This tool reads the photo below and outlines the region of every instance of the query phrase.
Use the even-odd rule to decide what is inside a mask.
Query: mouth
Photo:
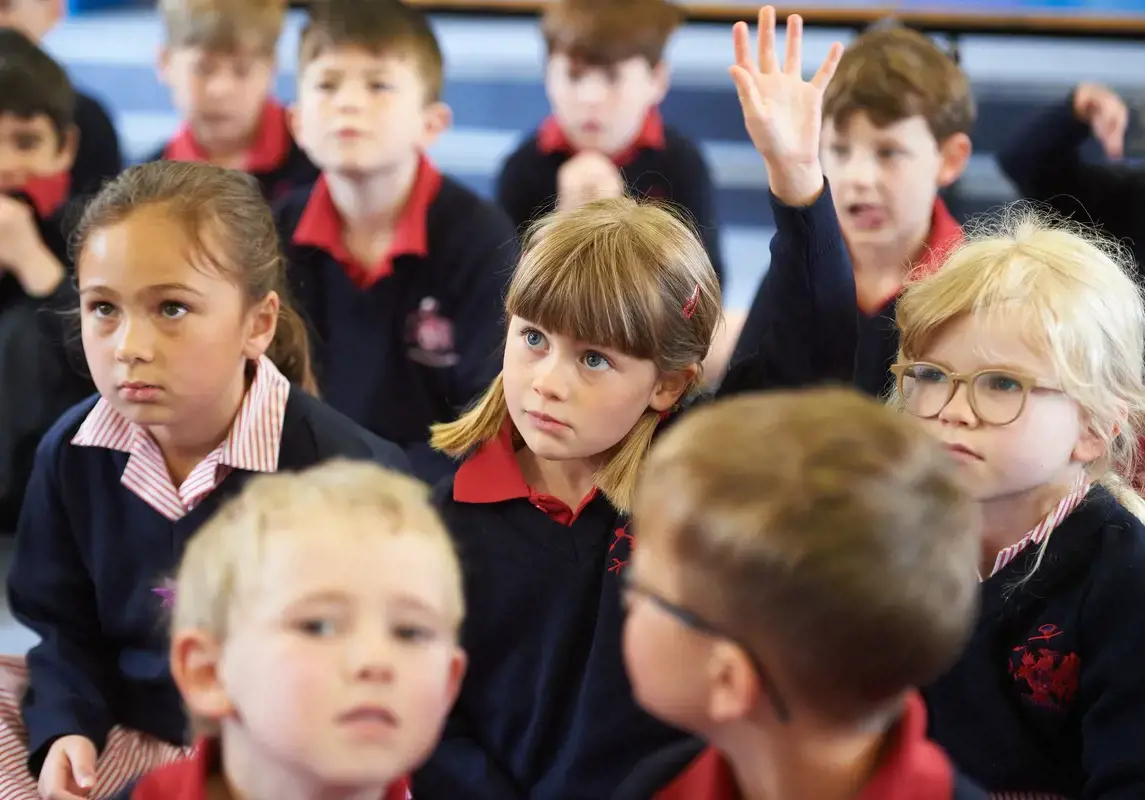
[[[888,215],[885,206],[871,203],[855,203],[846,205],[845,210],[848,217],[859,229],[869,230],[883,227],[888,221]]]
[[[340,129],[336,131],[336,135],[339,139],[348,140],[354,140],[362,138],[364,135],[362,131],[354,129],[347,128],[345,129]]]
[[[534,426],[544,430],[553,431],[570,427],[561,420],[540,412],[528,411],[527,416]]]
[[[389,709],[383,706],[364,705],[355,708],[339,716],[337,720],[339,724],[358,727],[362,726],[371,728],[390,729],[398,727],[399,722],[397,716]]]
[[[948,443],[944,446],[951,454],[963,459],[968,459],[982,461],[982,456],[975,451],[963,445],[959,444]]]
[[[162,387],[158,385],[137,381],[127,381],[118,385],[118,392],[121,397],[128,402],[143,403],[153,402],[157,399],[162,391]]]

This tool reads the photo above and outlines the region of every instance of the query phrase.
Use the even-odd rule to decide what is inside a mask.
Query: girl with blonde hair
[[[980,226],[937,272],[906,287],[896,310],[901,339],[893,401],[920,420],[958,462],[982,514],[982,614],[972,641],[958,665],[926,690],[934,737],[971,777],[995,794],[1086,799],[1145,796],[1145,761],[1136,750],[1145,735],[1145,677],[1138,667],[1145,655],[1145,502],[1129,487],[1145,403],[1145,312],[1126,252],[1084,229],[1044,218],[1027,207],[1019,207]]]
[[[440,748],[413,782],[418,800],[462,797],[530,798],[607,797],[642,757],[683,735],[646,716],[634,703],[620,653],[622,618],[620,582],[633,541],[626,523],[634,487],[654,434],[678,406],[694,395],[721,311],[720,285],[703,247],[691,229],[663,208],[621,199],[597,202],[543,219],[528,235],[506,299],[507,335],[502,371],[476,406],[456,421],[434,427],[432,445],[464,461],[454,478],[438,487],[437,503],[459,546],[467,572],[467,602],[471,612],[462,637],[471,668]]]

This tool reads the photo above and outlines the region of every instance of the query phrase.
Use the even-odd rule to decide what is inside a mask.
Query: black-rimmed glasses
[[[746,643],[730,635],[691,610],[665,599],[656,593],[636,583],[630,570],[625,570],[621,575],[623,590],[626,596],[638,595],[650,601],[662,610],[686,626],[705,635],[729,641],[741,648],[746,655],[760,680],[767,686],[767,693],[777,718],[783,723],[790,719],[790,710],[779,694],[774,680],[759,658]]]

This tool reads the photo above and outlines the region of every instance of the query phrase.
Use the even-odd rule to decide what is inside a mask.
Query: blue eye
[[[592,370],[601,370],[610,368],[611,364],[605,356],[595,351],[590,351],[584,355],[584,362],[587,367]]]
[[[181,318],[187,314],[189,309],[185,304],[177,302],[169,301],[160,304],[160,314],[163,318],[172,320]]]
[[[329,637],[336,632],[336,625],[333,620],[318,618],[299,620],[295,625],[296,629],[307,636],[321,638]]]
[[[543,334],[534,329],[524,329],[521,333],[527,346],[531,348],[536,348],[542,346],[545,340]]]

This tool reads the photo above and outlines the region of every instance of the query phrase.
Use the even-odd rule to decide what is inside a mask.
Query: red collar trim
[[[131,794],[131,800],[207,800],[207,780],[221,769],[221,749],[219,739],[198,740],[191,756],[177,761],[146,774],[136,785]],[[385,790],[378,800],[407,800],[410,796],[410,783],[408,778],[401,778]]]
[[[267,99],[246,157],[245,171],[255,174],[273,172],[285,162],[291,151],[292,141],[288,128],[285,109],[277,102]],[[166,160],[206,163],[211,158],[196,140],[189,123],[185,123],[165,147],[163,156]]]
[[[292,236],[293,244],[317,247],[335,259],[359,288],[366,289],[393,273],[393,262],[398,255],[412,255],[425,259],[429,253],[427,226],[428,212],[442,185],[442,176],[428,156],[421,154],[418,168],[404,208],[395,225],[389,251],[373,269],[360,264],[347,249],[343,238],[341,217],[334,204],[324,174],[316,182]]]
[[[855,800],[940,800],[953,796],[954,770],[943,750],[926,738],[926,710],[920,695],[913,691],[907,700],[903,716],[892,734],[894,738],[877,771]],[[655,800],[739,800],[740,794],[730,767],[715,749],[709,747],[698,757],[670,784],[655,795]]]
[[[67,199],[71,190],[71,175],[66,171],[54,176],[29,179],[21,190],[29,199],[38,216],[42,219],[50,217]]]
[[[931,275],[940,268],[949,252],[963,241],[963,231],[941,198],[936,198],[932,213],[931,225],[924,252],[911,268],[910,278],[914,280]]]
[[[624,166],[632,162],[642,149],[662,150],[666,148],[665,130],[662,116],[658,108],[653,108],[649,112],[640,131],[626,149],[612,158],[613,162],[618,166]],[[549,116],[540,125],[537,136],[538,149],[547,156],[556,153],[575,153],[574,148],[554,116]]]
[[[571,525],[599,492],[595,486],[582,500],[577,508],[573,509],[556,497],[535,492],[527,483],[516,460],[512,424],[507,422],[498,437],[484,444],[462,463],[454,476],[453,499],[460,503],[481,504],[504,502],[517,499],[527,499],[536,507],[561,524]]]

